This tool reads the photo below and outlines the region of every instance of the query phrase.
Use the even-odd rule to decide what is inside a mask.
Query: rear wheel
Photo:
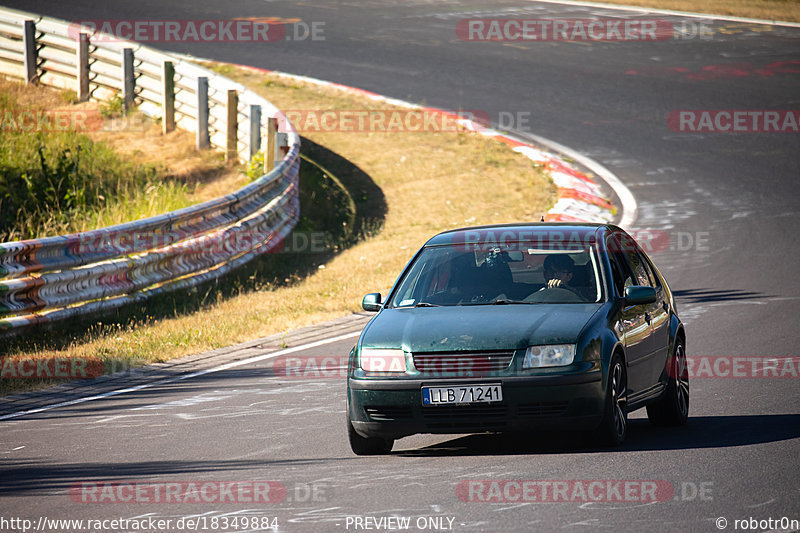
[[[621,357],[615,354],[610,364],[604,416],[602,421],[597,430],[597,437],[601,444],[612,446],[617,446],[624,442],[627,432],[627,379],[626,370]]]
[[[683,425],[688,421],[689,399],[689,390],[688,369],[683,339],[677,338],[673,355],[667,363],[668,382],[665,390],[660,399],[647,406],[648,419],[655,425],[662,426],[678,426]]]
[[[381,455],[390,454],[394,441],[395,440],[377,437],[363,437],[356,432],[352,424],[348,413],[347,418],[347,426],[350,445],[353,452],[357,455]]]

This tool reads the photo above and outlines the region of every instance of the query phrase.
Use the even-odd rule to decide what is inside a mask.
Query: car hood
[[[570,304],[495,305],[475,306],[454,306],[411,308],[391,308],[382,310],[368,325],[362,334],[361,345],[366,347],[385,348],[402,348],[408,352],[525,349],[528,345],[545,344],[574,343],[589,319],[595,314],[602,304]]]

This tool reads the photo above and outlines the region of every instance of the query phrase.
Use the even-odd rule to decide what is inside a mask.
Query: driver
[[[574,261],[567,255],[549,255],[545,260],[543,264],[544,277],[546,282],[545,288],[568,288],[569,283],[572,281],[574,274]]]

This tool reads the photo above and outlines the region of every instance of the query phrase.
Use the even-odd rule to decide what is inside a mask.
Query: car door
[[[622,301],[616,325],[626,351],[628,378],[628,385],[632,396],[648,388],[649,374],[646,363],[650,350],[650,337],[651,329],[645,318],[646,310],[644,305],[627,305]],[[611,236],[607,242],[615,295],[620,299],[624,298],[626,287],[637,284],[622,250],[622,244],[615,236]]]
[[[649,305],[647,311],[651,319],[651,334],[653,346],[655,353],[653,366],[651,370],[651,379],[653,383],[657,382],[660,378],[669,356],[670,309],[668,301],[668,295],[659,278],[655,273],[653,265],[649,258],[642,250],[638,248],[638,253],[641,259],[641,263],[656,292],[656,302]]]
[[[631,237],[626,234],[622,234],[618,237],[622,245],[621,249],[633,278],[634,284],[653,287],[656,291],[656,301],[651,303],[640,306],[644,314],[644,320],[650,331],[642,346],[642,350],[645,354],[637,364],[641,366],[635,370],[640,378],[643,392],[657,384],[666,361],[666,340],[668,332],[668,317],[665,307],[665,292],[660,284],[656,285],[655,278],[648,261],[639,247]]]

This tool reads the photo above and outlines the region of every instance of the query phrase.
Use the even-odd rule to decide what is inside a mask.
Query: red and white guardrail
[[[21,326],[64,319],[114,308],[170,290],[183,289],[217,277],[280,245],[299,219],[298,181],[300,138],[293,126],[284,120],[285,153],[270,172],[237,191],[226,196],[166,214],[83,233],[13,242],[0,243],[0,332],[17,332]],[[180,57],[119,39],[104,39],[98,35],[89,48],[91,71],[88,94],[104,97],[126,90],[124,76],[118,76],[123,49],[132,50],[137,62],[129,77],[137,83],[136,102],[144,114],[160,115],[159,79],[167,61],[175,68],[175,121],[178,127],[194,131],[200,129],[198,93],[206,79],[208,108],[205,121],[209,145],[230,150],[223,126],[227,119],[225,96],[236,90],[238,140],[233,153],[244,159],[259,150],[261,117],[277,117],[280,111],[271,103],[237,83]],[[0,7],[0,72],[28,80],[32,72],[41,84],[62,88],[80,86],[76,64],[80,42],[71,23]],[[36,46],[31,65],[31,38]]]

